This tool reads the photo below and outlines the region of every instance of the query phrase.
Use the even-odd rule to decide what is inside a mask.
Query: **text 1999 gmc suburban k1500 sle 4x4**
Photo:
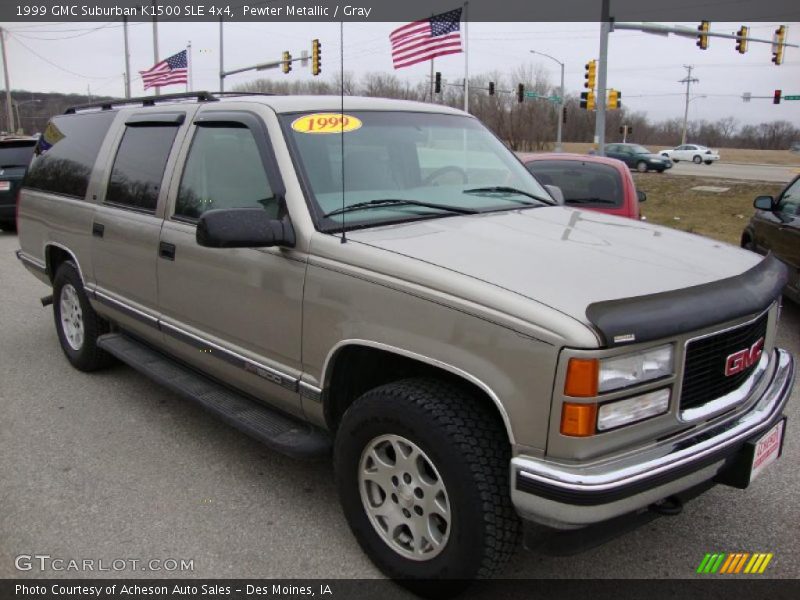
[[[777,260],[704,238],[618,217],[559,206],[510,151],[472,116],[446,107],[372,98],[197,94],[79,107],[53,118],[29,171],[19,206],[19,259],[53,290],[55,324],[64,354],[77,369],[92,371],[118,358],[278,450],[294,456],[324,456],[332,447],[338,488],[347,521],[366,554],[390,577],[408,580],[467,579],[495,575],[518,545],[522,522],[566,530],[639,515],[651,507],[679,507],[681,500],[718,483],[743,488],[781,453],[785,406],[794,380],[794,359],[774,344],[786,268]]]

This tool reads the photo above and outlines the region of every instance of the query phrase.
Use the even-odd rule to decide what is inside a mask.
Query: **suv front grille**
[[[768,316],[767,312],[754,322],[729,330],[691,341],[687,345],[680,408],[684,410],[698,406],[732,392],[743,384],[757,366],[758,361],[734,375],[726,376],[725,372],[727,359],[731,354],[751,347],[756,341],[765,336]]]

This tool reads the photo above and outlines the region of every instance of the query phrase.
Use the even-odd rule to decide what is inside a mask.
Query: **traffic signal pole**
[[[596,124],[594,141],[597,146],[596,150],[596,154],[604,157],[606,112],[607,58],[608,52],[608,39],[611,31],[610,10],[610,0],[602,0],[601,19],[601,28],[600,43],[598,65],[598,75],[596,103]]]

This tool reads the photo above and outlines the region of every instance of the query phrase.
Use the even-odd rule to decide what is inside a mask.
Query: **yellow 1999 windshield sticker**
[[[293,121],[291,125],[292,129],[300,133],[317,134],[327,134],[346,133],[359,129],[362,125],[362,121],[355,116],[338,113],[315,113],[303,116]]]

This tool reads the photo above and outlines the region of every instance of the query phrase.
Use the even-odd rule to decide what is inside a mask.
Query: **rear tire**
[[[96,343],[99,336],[109,332],[109,324],[98,316],[88,301],[78,269],[72,261],[65,261],[58,267],[53,283],[53,307],[56,330],[63,351],[70,363],[76,368],[82,371],[94,371],[114,363],[113,357],[98,347]]]
[[[648,166],[646,162],[644,161],[639,161],[636,165],[636,170],[640,173],[644,173],[648,171]]]
[[[509,470],[510,446],[502,423],[497,415],[468,390],[434,379],[407,379],[370,390],[352,404],[343,417],[335,440],[334,459],[339,496],[346,518],[361,547],[383,573],[418,593],[453,593],[467,586],[470,579],[491,577],[499,572],[518,546],[519,520],[510,501]]]
[[[693,158],[693,162],[698,165],[702,163],[702,157],[698,155],[695,155]]]

